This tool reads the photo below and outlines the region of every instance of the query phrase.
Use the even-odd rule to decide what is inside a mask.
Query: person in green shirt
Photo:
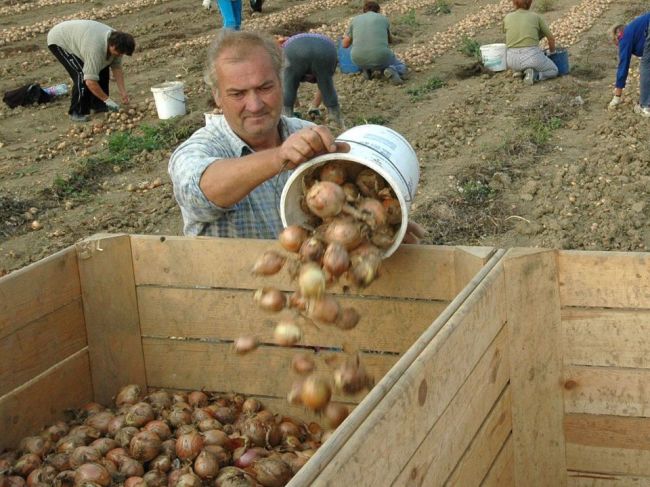
[[[507,57],[507,64],[516,74],[523,73],[525,83],[531,86],[534,82],[558,77],[558,69],[554,62],[545,55],[539,44],[542,38],[547,38],[550,53],[555,52],[555,39],[545,21],[539,14],[529,11],[533,0],[513,0],[513,4],[516,10],[506,15],[503,22],[503,29],[506,35]]]

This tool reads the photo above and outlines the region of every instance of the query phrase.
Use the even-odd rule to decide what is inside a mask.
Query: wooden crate
[[[338,297],[360,309],[364,322],[347,334],[307,328],[304,343],[331,353],[357,343],[368,367],[379,381],[365,397],[336,399],[357,407],[291,482],[289,486],[369,486],[400,485],[624,487],[650,485],[650,398],[648,394],[650,335],[650,255],[641,253],[585,252],[532,249],[495,250],[487,248],[405,246],[385,263],[384,276],[361,294],[349,291]],[[284,398],[292,378],[286,373],[293,350],[266,345],[259,352],[241,357],[230,350],[234,337],[253,331],[269,343],[274,320],[251,305],[252,291],[262,283],[248,273],[254,259],[273,243],[248,240],[99,235],[0,280],[0,449],[54,421],[66,409],[93,400],[109,404],[119,386],[137,381],[142,386],[239,392],[261,398],[272,410],[311,419],[302,409],[289,407]],[[283,275],[262,281],[289,290],[292,284]]]
[[[134,382],[150,388],[195,389],[238,392],[260,397],[270,409],[313,420],[302,408],[290,408],[285,398],[292,379],[288,364],[296,350],[265,345],[255,353],[240,357],[232,352],[232,341],[240,335],[253,333],[269,344],[276,316],[260,311],[252,302],[253,289],[273,284],[287,291],[294,288],[286,273],[266,279],[250,276],[251,265],[265,250],[278,244],[266,241],[202,238],[98,235],[0,279],[0,450],[16,445],[18,440],[63,416],[63,411],[92,400],[109,405],[120,386]],[[355,306],[364,318],[358,327],[346,333],[332,327],[306,328],[302,344],[321,349],[316,358],[358,345],[364,362],[373,376],[382,378],[486,263],[495,250],[487,248],[405,246],[383,266],[383,276],[362,294],[339,288],[341,302]],[[339,396],[334,399],[356,405],[364,396],[351,399]]]

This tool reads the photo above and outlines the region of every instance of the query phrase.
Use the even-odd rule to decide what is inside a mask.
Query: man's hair
[[[526,10],[530,9],[532,2],[532,0],[513,0],[513,5],[517,8],[526,9]]]
[[[108,45],[113,47],[119,52],[126,55],[131,56],[135,49],[135,41],[132,35],[124,32],[117,31],[113,31],[109,36],[108,41]]]
[[[364,13],[370,11],[378,13],[380,12],[380,7],[378,3],[374,0],[366,0],[363,5],[363,11]]]
[[[216,93],[218,89],[216,63],[220,55],[227,49],[234,49],[237,59],[246,59],[251,49],[256,47],[260,47],[264,49],[270,57],[273,68],[279,79],[282,79],[282,73],[283,61],[282,52],[275,39],[265,34],[251,31],[237,31],[230,29],[221,29],[213,40],[208,48],[206,65],[204,73],[204,80],[211,90]]]
[[[608,32],[611,39],[614,43],[617,43],[619,39],[619,34],[624,31],[625,24],[621,24],[619,23],[614,25],[610,28]]]

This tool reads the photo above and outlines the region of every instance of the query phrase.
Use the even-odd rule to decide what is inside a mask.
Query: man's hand
[[[125,94],[121,94],[121,100],[123,104],[128,105],[130,101],[130,99],[127,93],[123,93]]]
[[[107,98],[104,102],[109,111],[114,112],[115,112],[119,111],[120,107],[119,106],[116,102],[109,98]]]
[[[281,164],[287,163],[288,169],[293,169],[299,165],[321,154],[337,152],[349,152],[349,145],[345,143],[336,143],[332,134],[329,129],[325,126],[318,125],[305,128],[293,134],[285,140],[279,149],[279,156]]]
[[[427,232],[425,228],[415,222],[409,221],[407,224],[406,232],[402,241],[402,243],[411,244],[418,244],[423,237],[427,235]]]
[[[616,109],[618,105],[622,103],[622,99],[621,96],[614,95],[608,106],[608,109],[611,110]]]

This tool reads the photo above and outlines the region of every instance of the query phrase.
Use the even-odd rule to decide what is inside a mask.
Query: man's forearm
[[[124,73],[122,69],[123,68],[111,68],[113,74],[119,91],[120,95],[124,96],[127,94],[124,79]]]
[[[282,168],[282,161],[279,161],[279,148],[262,151],[239,158],[217,160],[204,171],[200,181],[200,188],[208,199],[218,206],[227,208],[239,202],[258,186],[279,173]]]
[[[93,80],[85,80],[85,83],[88,89],[98,98],[103,101],[104,101],[109,97],[103,90],[97,81]]]

